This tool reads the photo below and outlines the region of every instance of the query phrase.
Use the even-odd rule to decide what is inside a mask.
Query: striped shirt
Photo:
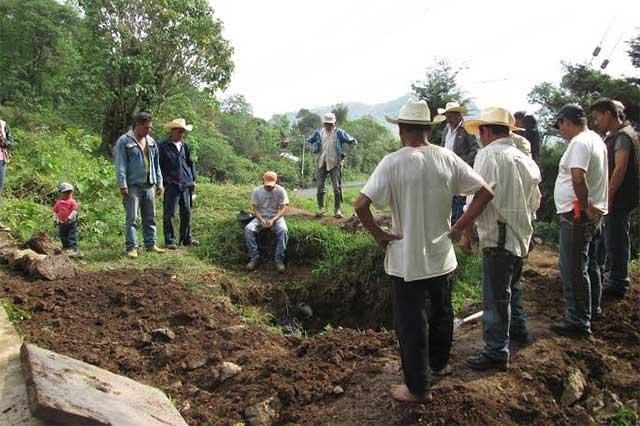
[[[537,185],[541,182],[541,176],[539,168],[532,159],[517,148],[513,139],[509,137],[495,140],[479,151],[474,164],[474,168],[493,190],[495,196],[476,221],[481,248],[501,247],[501,240],[505,243],[503,248],[516,256],[523,257],[527,255],[530,241],[533,231],[533,220],[540,203],[541,195]],[[466,203],[470,204],[473,197],[469,197]]]

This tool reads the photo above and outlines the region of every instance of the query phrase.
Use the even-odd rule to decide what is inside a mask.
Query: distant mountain
[[[386,115],[393,117],[397,117],[401,108],[409,99],[414,98],[414,94],[408,93],[400,97],[387,102],[375,104],[367,104],[359,102],[351,102],[345,103],[349,109],[348,119],[352,120],[360,118],[364,116],[370,116],[390,130],[395,136],[397,133],[397,126],[387,122],[384,117]],[[319,107],[309,108],[311,112],[321,115],[332,110],[332,105]],[[471,101],[468,106],[470,116],[477,115],[478,111],[476,104]],[[297,111],[285,113],[291,122],[294,122],[296,118]],[[437,107],[430,105],[432,116],[437,115]]]
[[[412,98],[413,94],[409,93],[391,101],[371,105],[359,102],[351,102],[345,103],[349,109],[348,119],[352,120],[360,118],[364,116],[371,116],[386,127],[390,129],[395,135],[398,129],[393,125],[385,120],[384,114],[395,117],[399,114],[401,107],[406,103],[408,99]],[[309,108],[311,112],[321,115],[332,110],[332,105],[319,107]],[[296,117],[297,111],[285,113],[291,122],[294,122]]]

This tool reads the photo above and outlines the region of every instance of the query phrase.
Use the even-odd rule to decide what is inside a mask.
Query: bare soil
[[[82,272],[74,279],[51,282],[28,279],[0,270],[0,297],[10,298],[16,306],[29,312],[30,317],[19,324],[19,330],[27,341],[157,387],[169,394],[189,425],[233,425],[243,421],[243,409],[277,394],[283,405],[277,424],[344,425],[441,425],[589,424],[592,420],[585,401],[605,388],[618,394],[621,400],[640,399],[640,288],[636,285],[624,301],[604,301],[605,316],[594,325],[595,342],[560,338],[548,331],[549,324],[562,317],[562,293],[557,271],[557,256],[551,249],[539,248],[530,255],[524,274],[523,298],[536,342],[523,348],[513,344],[510,372],[474,372],[465,367],[463,359],[482,348],[480,323],[457,329],[451,360],[453,374],[434,383],[434,401],[426,405],[395,404],[388,395],[388,386],[402,382],[394,333],[341,329],[304,338],[276,334],[263,327],[245,324],[232,306],[222,298],[210,298],[194,294],[169,271],[131,271]],[[585,396],[571,407],[561,407],[559,402],[569,370],[578,368],[589,381]],[[242,373],[221,383],[217,377],[214,366],[225,360],[242,366]],[[167,327],[176,334],[171,341],[152,331]],[[343,388],[344,394],[333,393],[336,384]]]

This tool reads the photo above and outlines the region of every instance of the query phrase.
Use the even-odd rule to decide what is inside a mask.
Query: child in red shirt
[[[59,198],[56,202],[53,209],[54,213],[54,219],[58,224],[59,235],[64,249],[73,251],[69,257],[78,257],[77,244],[77,222],[78,204],[73,198],[73,186],[66,182],[62,182],[59,187]]]

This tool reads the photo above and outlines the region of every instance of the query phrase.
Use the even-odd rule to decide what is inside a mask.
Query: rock
[[[55,319],[51,321],[51,326],[56,328],[60,328],[62,324],[62,321],[58,318]]]
[[[135,424],[154,426],[164,426],[168,425],[183,426],[187,424],[163,392],[157,389],[68,357],[28,344],[23,344],[21,351],[21,358],[27,386],[30,408],[34,415],[44,420],[46,424],[66,424],[116,425]]]
[[[230,339],[246,330],[248,326],[244,325],[240,324],[241,325],[236,325],[227,327],[219,330],[219,334],[223,337],[229,339]]]
[[[609,390],[604,390],[603,395],[603,399],[604,407],[602,411],[605,416],[612,416],[616,414],[624,406],[617,395]]]
[[[152,331],[152,336],[154,339],[162,341],[167,342],[171,341],[175,339],[175,333],[171,330],[167,328],[159,328]]]
[[[242,371],[242,368],[236,364],[229,362],[222,362],[217,369],[219,373],[219,380],[224,381],[238,374]]]
[[[187,360],[186,364],[187,370],[195,370],[205,366],[207,362],[207,358],[205,357],[196,357],[188,360]]]
[[[297,315],[301,316],[303,318],[308,319],[313,317],[313,311],[310,305],[306,303],[302,302],[299,302],[297,306]]]
[[[45,255],[50,255],[59,254],[63,251],[52,241],[47,232],[43,231],[38,234],[27,241],[26,246],[31,249],[37,253]]]
[[[333,390],[332,392],[337,395],[340,395],[344,393],[344,389],[341,386],[337,385],[333,388]]]
[[[633,399],[626,401],[624,405],[627,408],[633,412],[637,414],[639,414],[639,407],[638,402],[636,399]]]
[[[184,401],[182,405],[180,410],[181,412],[185,412],[190,410],[191,406],[189,401]]]
[[[249,407],[244,410],[244,416],[248,426],[268,426],[273,424],[279,417],[280,411],[282,408],[282,404],[280,400],[276,395],[264,401]]]
[[[530,374],[526,372],[523,372],[522,375],[523,379],[530,381],[533,381],[533,376]]]
[[[566,407],[571,405],[580,399],[584,393],[586,385],[586,380],[580,370],[572,369],[569,374],[565,382],[565,386],[560,401],[561,405]]]
[[[596,413],[604,408],[603,393],[601,392],[597,392],[586,399],[584,404],[588,411],[592,413]]]
[[[542,245],[543,244],[543,240],[542,239],[538,237],[534,237],[533,239],[534,243],[538,245]]]

